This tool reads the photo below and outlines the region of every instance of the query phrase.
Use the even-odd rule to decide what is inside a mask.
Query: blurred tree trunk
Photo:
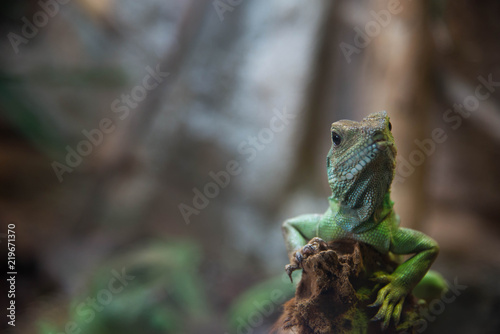
[[[429,137],[430,96],[432,89],[430,78],[430,39],[427,18],[428,14],[427,1],[406,1],[401,3],[399,13],[391,16],[390,22],[380,35],[375,37],[367,51],[371,64],[367,80],[368,94],[366,110],[374,111],[387,110],[390,115],[398,151],[398,157],[397,175],[392,188],[396,211],[400,215],[402,225],[414,228],[421,229],[427,198],[425,194],[425,184],[427,160],[418,158],[414,141]],[[387,12],[390,1],[377,1],[373,9],[379,13],[383,10]],[[412,165],[409,170],[402,166],[403,160]],[[413,161],[420,161],[421,165],[413,166]]]

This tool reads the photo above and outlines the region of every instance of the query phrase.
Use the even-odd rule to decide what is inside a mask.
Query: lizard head
[[[379,193],[374,196],[377,200],[389,190],[394,174],[396,162],[396,149],[391,131],[392,126],[386,111],[371,114],[359,122],[348,120],[341,120],[332,124],[331,129],[332,146],[327,157],[327,170],[329,183],[332,189],[334,198],[343,202],[351,202],[351,207],[362,203],[355,203],[364,198],[367,191]]]

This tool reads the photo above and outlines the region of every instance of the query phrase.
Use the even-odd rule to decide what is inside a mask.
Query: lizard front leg
[[[405,228],[399,228],[392,236],[390,251],[396,254],[410,254],[415,253],[415,255],[397,267],[395,271],[389,276],[381,278],[389,284],[379,290],[377,299],[371,306],[381,306],[373,320],[379,320],[383,319],[382,328],[387,328],[392,317],[397,325],[400,318],[404,301],[406,297],[425,275],[438,254],[439,248],[436,242],[428,236],[420,232]]]
[[[290,262],[285,268],[286,271],[290,278],[293,271],[301,268],[302,262],[305,258],[327,248],[324,241],[317,237],[318,230],[318,226],[323,215],[315,214],[311,214],[309,215],[304,215],[284,221],[282,228],[284,237]],[[308,244],[307,241],[311,239],[313,239]]]

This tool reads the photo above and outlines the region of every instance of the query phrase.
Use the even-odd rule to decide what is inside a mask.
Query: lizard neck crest
[[[389,191],[395,172],[395,164],[396,150],[387,113],[383,111],[369,115],[360,122],[344,120],[333,123],[331,128],[332,136],[332,146],[327,157],[327,169],[328,179],[332,192],[331,200],[337,204],[339,208],[336,219],[341,227],[350,232],[360,233],[372,228],[380,221],[385,196]]]

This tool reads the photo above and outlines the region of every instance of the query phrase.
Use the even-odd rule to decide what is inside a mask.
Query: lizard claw
[[[327,243],[320,238],[318,237],[314,237],[314,238],[310,240],[308,244],[305,245],[302,249],[302,254],[306,257],[318,253],[322,251],[327,250]]]
[[[285,266],[285,270],[289,277],[291,282],[293,283],[292,272],[300,268],[298,267],[300,266],[294,265],[289,264]]]
[[[383,320],[381,326],[382,330],[386,330],[390,323],[391,317],[394,321],[395,326],[399,323],[402,311],[404,301],[407,294],[406,289],[405,289],[397,284],[389,283],[383,288],[379,290],[376,301],[368,307],[375,307],[380,306],[380,308],[375,316],[370,320],[375,321]]]
[[[293,271],[300,269],[304,260],[308,257],[318,253],[327,249],[327,243],[321,239],[316,237],[309,241],[309,243],[304,246],[293,254],[291,263],[285,266],[285,270],[293,284],[292,276]]]
[[[300,266],[302,263],[305,257],[305,256],[302,255],[302,253],[303,249],[300,251],[296,251],[294,254],[294,259],[297,265]]]

